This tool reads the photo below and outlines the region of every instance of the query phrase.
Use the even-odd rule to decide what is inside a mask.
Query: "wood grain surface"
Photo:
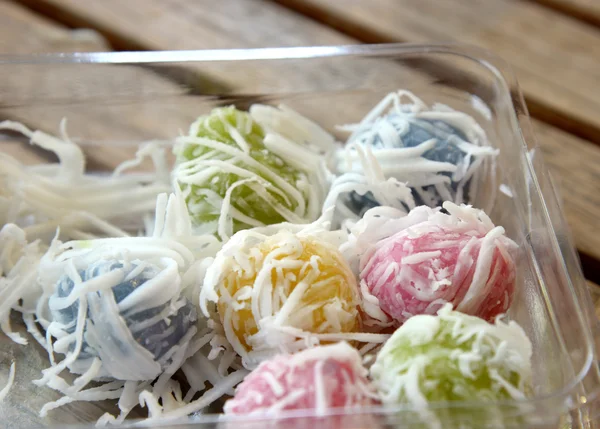
[[[510,62],[517,74],[524,90],[532,113],[545,120],[549,120],[572,133],[600,142],[600,119],[595,113],[600,102],[600,88],[596,83],[600,77],[600,30],[537,4],[516,0],[382,0],[374,2],[367,0],[278,0],[282,3],[363,40],[371,42],[394,41],[415,43],[456,41],[486,48]],[[51,0],[55,3],[70,4],[77,1]]]
[[[92,30],[80,30],[74,31],[44,17],[34,14],[20,6],[5,0],[0,0],[0,53],[7,54],[62,52],[90,52],[107,50],[108,46],[103,37],[98,33]]]
[[[76,142],[97,144],[96,148],[89,151],[90,159],[94,164],[112,167],[124,159],[132,156],[133,146],[122,148],[116,146],[152,138],[169,138],[184,132],[195,118],[208,110],[207,105],[191,97],[186,97],[188,92],[211,94],[276,92],[293,89],[298,93],[304,88],[313,90],[319,85],[330,90],[340,81],[349,89],[356,85],[384,79],[402,81],[408,79],[414,82],[421,78],[410,71],[397,66],[383,66],[382,60],[377,63],[380,67],[371,67],[366,59],[362,68],[348,69],[341,60],[337,65],[325,64],[316,74],[314,66],[307,67],[299,63],[268,69],[261,66],[240,68],[215,64],[205,64],[201,67],[190,65],[173,71],[166,67],[157,67],[151,70],[128,66],[112,67],[108,73],[100,67],[88,67],[85,74],[66,66],[64,73],[44,73],[43,69],[31,67],[31,78],[23,79],[23,66],[0,82],[4,94],[13,92],[17,98],[25,94],[36,94],[35,106],[27,105],[27,100],[17,99],[21,107],[0,110],[5,117],[20,120],[33,127],[55,133],[62,117],[68,117],[70,134]],[[239,2],[229,0],[221,3],[219,8],[208,8],[209,15],[199,14],[191,1],[169,1],[167,9],[171,14],[159,14],[165,2],[144,2],[144,6],[123,2],[115,2],[108,19],[124,25],[127,19],[151,24],[154,19],[158,25],[155,32],[143,32],[151,37],[135,42],[139,45],[148,43],[147,49],[161,49],[153,43],[162,40],[165,47],[176,43],[177,35],[162,30],[170,26],[188,35],[188,47],[203,48],[262,47],[272,45],[295,46],[299,45],[352,43],[351,39],[277,6],[266,3],[264,10],[255,2]],[[64,90],[59,103],[52,99],[50,108],[42,105],[39,95],[45,88],[54,96]],[[237,25],[250,17],[262,28],[260,32],[249,31],[249,27]],[[28,12],[32,16],[29,25],[47,25],[46,21]],[[92,2],[88,12],[102,16],[100,4]],[[87,104],[73,103],[77,96],[88,100]],[[134,33],[118,35],[124,40],[134,38]],[[102,28],[96,21],[80,25]],[[13,37],[17,39],[20,26],[15,26]],[[22,89],[17,86],[30,84],[36,88]],[[73,91],[73,87],[85,89],[85,94]],[[117,94],[124,102],[114,103]],[[108,34],[108,38],[115,40],[115,35]],[[97,100],[90,106],[89,98]],[[128,94],[119,94],[125,88]],[[78,87],[71,84],[78,80]],[[283,40],[279,35],[288,35]]]
[[[0,5],[0,54],[24,54],[54,52],[86,52],[107,50],[107,46],[102,36],[94,31],[73,31],[63,26],[45,18],[34,14],[20,6],[11,2],[1,0]],[[34,164],[47,161],[45,157],[33,150],[26,142],[13,139],[0,139],[0,150],[11,155],[28,164]]]
[[[4,54],[30,54],[54,52],[94,52],[110,50],[110,46],[98,32],[88,29],[73,30],[33,13],[17,4],[2,0],[0,4],[0,52]],[[9,119],[22,121],[33,129],[40,129],[53,134],[57,133],[60,120],[67,115],[76,126],[78,117],[84,115],[80,108],[60,109],[55,106],[41,108],[27,107],[36,104],[30,99],[16,98],[29,94],[34,100],[42,100],[49,92],[72,98],[78,96],[72,88],[74,81],[68,78],[69,71],[65,68],[65,73],[50,73],[39,67],[18,67],[18,72],[12,73],[6,66],[1,70],[2,78],[0,84],[3,96],[2,105],[14,104],[18,107],[0,108],[0,120]],[[133,130],[130,121],[123,121],[123,117],[118,115],[107,116],[98,108],[99,112],[88,113],[85,123],[86,134],[100,136],[109,133],[120,133],[126,138],[140,135],[139,130]],[[94,84],[87,85],[100,93],[110,94],[111,87],[131,87],[131,83],[140,84],[139,70],[121,68],[118,78],[107,79],[106,74],[96,75]],[[0,140],[1,150],[28,163],[45,162],[48,158],[31,147],[25,140]],[[123,149],[116,147],[109,147],[99,151],[87,151],[91,158],[91,164],[112,165],[132,156],[134,149]],[[156,85],[160,81],[160,90],[164,91],[167,84],[169,89],[175,87],[172,82],[154,79],[151,84]],[[143,72],[146,79],[151,79],[151,75]]]
[[[544,6],[549,7],[559,12],[570,16],[583,22],[600,27],[600,3],[596,0],[529,0]]]

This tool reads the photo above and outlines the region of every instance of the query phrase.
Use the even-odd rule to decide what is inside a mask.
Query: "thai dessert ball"
[[[292,332],[319,334],[352,332],[359,327],[358,303],[359,293],[355,277],[344,259],[335,246],[312,236],[302,237],[284,230],[270,236],[262,237],[256,242],[252,240],[252,230],[237,233],[219,254],[206,276],[203,291],[204,296],[212,295],[212,301],[217,301],[218,312],[228,338],[235,350],[242,355],[251,350],[257,351],[284,346],[278,343],[277,335]]]
[[[457,166],[465,162],[466,153],[460,149],[458,144],[469,141],[462,131],[440,120],[419,119],[405,115],[390,114],[386,119],[394,128],[398,134],[394,147],[401,148],[408,148],[415,147],[430,140],[435,139],[435,146],[423,153],[422,157],[428,160]],[[439,206],[447,199],[454,200],[458,191],[459,181],[453,179],[453,172],[443,171],[440,174],[450,178],[450,182],[441,186],[446,192],[441,193],[434,185],[423,186],[417,189],[413,188],[413,195],[416,205],[427,205],[431,207]],[[359,211],[379,205],[373,198],[373,194],[362,196],[355,193],[349,197],[351,202],[350,206]],[[380,134],[376,133],[371,143],[374,149],[380,149],[386,147]],[[470,185],[470,179],[463,184],[462,199],[466,202],[470,201],[469,189]]]
[[[191,127],[190,136],[184,137],[174,149],[178,160],[173,176],[185,196],[187,205],[194,223],[199,226],[216,225],[221,215],[224,200],[230,201],[233,232],[250,227],[273,224],[285,221],[307,222],[312,220],[308,205],[311,184],[306,174],[293,167],[265,146],[265,130],[246,113],[231,107],[214,109],[209,115],[200,117]]]
[[[400,231],[375,243],[372,249],[361,258],[360,278],[372,295],[377,298],[380,308],[399,325],[412,316],[420,314],[433,314],[446,303],[452,303],[458,310],[491,321],[499,314],[506,312],[511,303],[515,287],[516,273],[514,254],[517,245],[505,235],[503,227],[495,227],[482,211],[465,206],[459,207],[448,202],[444,205],[451,213],[433,212],[428,219]]]
[[[226,402],[224,408],[225,414],[245,415],[250,414],[276,415],[282,411],[291,410],[310,410],[318,414],[323,414],[335,408],[350,410],[378,403],[377,395],[367,377],[368,371],[362,364],[361,357],[357,350],[343,342],[337,344],[317,347],[305,350],[292,355],[278,355],[262,363],[244,379],[236,389],[235,396]]]
[[[457,204],[485,201],[485,208],[494,200],[487,185],[495,180],[493,168],[498,151],[491,147],[484,130],[470,115],[439,104],[428,106],[411,92],[401,90],[387,95],[366,115],[360,123],[342,126],[346,130],[352,132],[344,149],[338,152],[334,168],[340,173],[351,171],[368,173],[371,169],[357,164],[357,146],[371,153],[377,159],[378,167],[384,174],[385,178],[394,178],[406,184],[411,188],[416,205],[441,206],[444,201],[451,201]],[[378,205],[386,205],[372,193],[351,193],[346,198],[348,207],[358,214]]]
[[[162,358],[175,346],[179,344],[191,327],[195,326],[197,319],[196,309],[183,295],[174,300],[154,305],[139,304],[129,305],[125,300],[139,298],[144,292],[144,286],[156,276],[159,271],[158,267],[139,261],[125,262],[116,260],[101,260],[78,273],[82,283],[75,284],[70,275],[63,275],[58,282],[55,293],[50,297],[49,304],[54,323],[62,326],[65,334],[74,334],[79,324],[78,317],[82,296],[87,307],[84,314],[83,343],[76,360],[70,368],[73,372],[82,373],[88,368],[93,358],[98,357],[103,363],[103,375],[122,380],[150,380],[160,374]],[[116,285],[106,289],[96,288],[89,292],[85,292],[85,282],[99,282],[112,274],[121,278]],[[68,348],[61,350],[58,340],[54,350],[65,353],[75,350],[75,341],[69,342]],[[133,359],[134,368],[130,367]]]
[[[434,402],[454,401],[495,402],[506,400],[523,400],[531,389],[532,373],[532,345],[524,331],[516,322],[497,320],[495,324],[490,324],[482,319],[452,310],[452,306],[448,303],[435,315],[418,315],[407,320],[392,336],[378,353],[370,373],[385,405],[411,404],[422,410]]]

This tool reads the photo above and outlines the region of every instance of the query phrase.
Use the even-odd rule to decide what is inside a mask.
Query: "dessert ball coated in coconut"
[[[377,396],[367,376],[369,371],[363,366],[359,352],[345,342],[332,345],[320,346],[290,355],[281,354],[261,363],[255,370],[250,373],[236,389],[235,396],[226,402],[224,408],[225,414],[242,415],[251,414],[276,415],[283,411],[292,410],[310,410],[320,415],[337,408],[348,410],[378,404]]]
[[[414,315],[425,314],[435,314],[445,303],[452,303],[459,311],[491,321],[499,314],[506,312],[510,306],[515,287],[516,275],[515,253],[517,248],[516,243],[504,235],[504,228],[494,225],[483,211],[467,206],[458,206],[447,201],[443,206],[447,212],[419,207],[410,212],[404,221],[409,226],[399,229],[391,235],[373,243],[360,259],[360,273],[361,289],[376,299],[381,310],[398,326]],[[411,225],[411,216],[418,220]]]
[[[224,241],[241,229],[274,224],[281,222],[307,223],[316,219],[320,212],[327,186],[325,178],[320,174],[325,162],[310,149],[275,132],[266,129],[247,113],[231,107],[214,109],[209,115],[200,117],[191,126],[189,135],[178,138],[174,151],[177,156],[177,162],[173,174],[174,184],[181,189],[194,224],[200,232],[217,233]]]
[[[95,377],[110,377],[121,380],[152,380],[168,365],[171,351],[196,331],[197,315],[195,306],[180,294],[180,277],[175,262],[163,260],[159,265],[140,260],[109,260],[99,259],[86,268],[74,273],[69,270],[60,278],[48,303],[54,325],[51,331],[56,336],[55,351],[68,355],[75,354],[75,359],[70,366],[71,372],[82,373],[89,369],[96,357],[100,360],[102,366]],[[77,331],[82,332],[82,342],[78,344]]]
[[[416,205],[439,206],[446,200],[460,204],[483,200],[493,200],[493,196],[488,197],[479,191],[484,180],[493,180],[493,163],[498,151],[492,148],[483,129],[470,115],[439,104],[430,107],[412,93],[400,90],[389,94],[358,124],[342,126],[345,130],[352,131],[345,149],[339,151],[335,170],[339,173],[365,171],[358,163],[360,155],[356,153],[356,146],[372,151],[387,179],[391,177],[410,185]],[[354,206],[368,208],[378,201],[367,194],[351,195]]]
[[[157,197],[154,225],[148,225],[148,236],[122,236],[62,242],[56,237],[34,267],[35,286],[43,293],[32,303],[28,295],[23,305],[34,306],[35,312],[29,320],[23,319],[40,344],[48,351],[50,366],[42,370],[42,377],[34,382],[37,386],[48,386],[61,394],[57,400],[46,403],[39,412],[42,417],[55,408],[77,401],[98,401],[118,398],[119,416],[103,415],[99,422],[122,422],[137,404],[149,409],[149,418],[157,418],[183,402],[188,402],[198,392],[206,389],[205,381],[210,381],[213,388],[230,389],[243,378],[243,373],[232,372],[232,377],[227,380],[225,371],[220,371],[206,359],[204,363],[199,356],[210,351],[204,347],[216,334],[208,321],[198,316],[196,285],[201,284],[205,265],[221,246],[219,240],[212,235],[194,236],[185,202],[180,193],[161,194]],[[174,379],[174,375],[192,356],[198,356],[194,363],[202,362],[194,373],[184,371]],[[184,376],[189,387],[184,399],[179,382]],[[37,322],[46,331],[44,336],[32,324]],[[64,376],[66,370],[79,377]],[[209,400],[197,409],[211,405]]]
[[[200,298],[205,314],[210,315],[207,306],[209,301],[215,302],[225,333],[234,350],[242,356],[245,365],[250,369],[265,358],[281,352],[294,352],[323,341],[346,339],[343,334],[354,332],[360,328],[359,311],[359,292],[355,276],[335,245],[326,241],[327,235],[303,235],[283,229],[272,235],[266,235],[253,230],[242,231],[234,235],[217,255],[214,262],[207,272]]]
[[[493,421],[498,422],[499,411],[492,406],[499,401],[524,400],[531,390],[532,376],[532,345],[524,330],[515,321],[505,322],[499,319],[492,325],[482,319],[452,310],[451,304],[447,304],[435,315],[418,315],[407,320],[382,347],[370,369],[372,379],[384,404],[392,406],[407,404],[415,407],[432,428],[448,427],[440,420],[452,419],[448,426],[453,427],[461,420],[453,420],[453,413],[470,413],[485,420],[497,412]],[[429,408],[433,403],[446,403],[450,401],[460,401],[491,404],[480,410],[454,410],[446,405],[439,408]],[[484,427],[472,422],[472,427]]]

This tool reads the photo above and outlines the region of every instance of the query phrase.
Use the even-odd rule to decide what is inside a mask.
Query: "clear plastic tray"
[[[591,302],[564,219],[558,197],[535,142],[524,101],[513,74],[503,61],[479,49],[457,46],[391,44],[387,45],[212,51],[134,52],[0,57],[0,119],[20,120],[32,128],[58,134],[60,119],[67,117],[69,135],[86,148],[89,170],[106,171],[134,153],[138,142],[149,139],[168,139],[187,129],[192,120],[216,106],[233,104],[243,109],[256,102],[275,104],[283,102],[335,133],[334,125],[355,122],[387,93],[401,88],[412,91],[427,102],[441,102],[473,115],[485,129],[493,145],[499,149],[496,187],[502,183],[512,196],[497,191],[495,208],[490,215],[521,247],[518,290],[509,313],[528,332],[534,347],[535,392],[526,403],[476,404],[451,403],[435,405],[447,427],[590,427],[600,414],[600,375],[597,362],[597,325]],[[42,418],[36,414],[45,402],[59,398],[59,394],[31,383],[48,364],[45,352],[32,344],[24,348],[1,336],[0,341],[0,384],[12,359],[17,361],[17,378],[11,392],[0,406],[3,427],[22,427],[92,423],[107,410],[115,412],[114,403],[71,403]],[[301,413],[277,420],[226,419],[209,415],[198,417],[191,427],[429,427],[413,409],[403,407],[324,417]],[[0,135],[0,151],[8,152],[28,163],[55,162],[48,154],[31,148],[11,134]]]

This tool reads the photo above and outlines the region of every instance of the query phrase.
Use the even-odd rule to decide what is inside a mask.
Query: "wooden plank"
[[[47,19],[35,16],[20,6],[6,1],[0,1],[0,52],[4,54],[24,54],[48,52],[80,52],[105,50],[107,46],[102,36],[92,31],[72,31]],[[39,152],[33,151],[31,147],[20,141],[12,139],[0,138],[0,150],[13,156],[27,164],[35,164],[47,160]],[[2,90],[3,98],[7,96]]]
[[[150,96],[171,96],[185,93],[180,86],[140,68],[130,67],[114,67],[109,74],[100,68],[87,70],[85,75],[72,73],[67,66],[44,67],[19,65],[11,66],[4,65],[0,71],[0,120],[9,119],[21,121],[33,129],[39,129],[56,135],[61,118],[69,118],[69,130],[74,140],[85,144],[90,166],[95,169],[111,168],[135,154],[136,146],[127,143],[146,139],[169,138],[180,128],[185,128],[197,115],[186,115],[172,109],[169,115],[153,103],[148,102],[146,107],[122,105],[118,106],[81,106],[76,103],[82,99],[94,99],[95,103],[101,102],[103,97],[112,99],[119,91],[121,98],[143,95],[148,101]],[[94,52],[110,50],[110,46],[100,34],[90,29],[73,30],[30,11],[17,3],[0,0],[0,52],[4,54],[27,54],[57,52]],[[0,150],[28,164],[46,162],[48,155],[35,150],[24,141],[9,141],[1,140]],[[143,121],[139,121],[140,110],[148,115]],[[174,129],[165,129],[164,123],[173,125]],[[105,143],[112,136],[112,144]]]
[[[108,45],[101,35],[91,30],[70,30],[47,19],[39,16],[34,16],[30,12],[15,4],[4,0],[0,0],[0,54],[14,54],[58,52],[88,52],[109,50]]]
[[[600,285],[597,284],[588,280],[587,283],[592,301],[594,302],[595,314],[598,320],[598,324],[600,325]]]
[[[456,41],[486,48],[512,63],[524,90],[533,114],[575,134],[600,143],[600,118],[595,114],[600,106],[600,88],[596,83],[600,78],[600,30],[537,4],[513,0],[449,0],[441,2],[434,0],[383,0],[376,2],[365,0],[349,0],[342,2],[331,0],[276,0],[280,3],[312,16],[364,41],[375,42],[401,41],[414,43]],[[71,6],[72,0],[49,0]]]
[[[561,13],[567,14],[579,20],[593,25],[600,26],[600,3],[596,0],[529,0],[553,9]]]
[[[344,39],[336,33],[308,20],[299,18],[283,8],[260,1],[234,1],[228,0],[221,2],[218,8],[210,6],[210,2],[200,2],[185,0],[135,0],[124,2],[117,0],[106,0],[85,5],[76,0],[20,1],[58,20],[77,26],[86,26],[97,29],[120,46],[126,47],[133,46],[148,49],[197,49],[202,47],[219,48],[234,48],[242,46],[295,46],[301,43],[305,45],[322,45],[342,43]],[[252,25],[239,25],[246,22]]]
[[[72,89],[71,97],[77,97],[77,89],[69,79],[67,69],[62,73],[52,73],[41,67],[4,66],[0,71],[0,92],[2,96],[0,112],[0,120],[11,119],[23,121],[33,128],[56,134],[60,120],[65,116],[69,117],[76,129],[77,118],[84,116],[81,107],[71,109],[67,116],[65,110],[55,106],[41,108],[27,107],[52,94],[62,94],[66,98]],[[7,54],[25,54],[59,52],[93,52],[111,50],[106,41],[99,33],[88,29],[72,30],[36,14],[12,2],[0,1],[0,52]],[[102,135],[103,130],[127,136],[126,132],[132,128],[129,124],[122,126],[118,125],[124,120],[120,114],[108,118],[95,112],[93,117],[90,113],[84,122],[87,135]],[[0,149],[27,164],[34,164],[47,161],[49,155],[35,149],[26,142],[14,140],[10,141],[1,140]],[[122,68],[117,81],[114,76],[95,76],[95,85],[88,85],[100,93],[110,93],[111,87],[122,86],[135,87],[140,84],[139,70]],[[134,149],[123,149],[111,147],[102,150],[86,151],[92,156],[91,165],[112,165],[132,156]],[[158,86],[160,91],[165,91],[166,81],[161,80],[162,86]],[[3,108],[8,104],[15,104],[21,107]],[[169,89],[175,86],[168,82]],[[139,132],[129,132],[130,136]]]
[[[556,3],[563,4],[563,5],[579,9],[579,10],[584,11],[595,14],[600,15],[600,4],[595,0],[556,0]]]
[[[221,49],[247,47],[270,47],[324,45],[338,45],[351,43],[355,41],[308,19],[302,18],[282,7],[266,1],[250,1],[228,0],[220,2],[218,8],[190,0],[136,0],[124,2],[112,0],[90,3],[89,8],[79,1],[17,1],[71,26],[95,28],[117,47],[127,49],[159,50],[180,49]],[[217,64],[203,64],[201,68],[195,68],[193,64],[187,64],[185,68],[194,69],[213,80],[223,82],[239,91],[244,90],[247,82],[253,91],[271,91],[283,88],[291,89],[306,87],[308,81],[314,89],[314,82],[298,62],[296,67],[283,67],[281,75],[263,69],[259,65],[238,70],[234,67],[224,67]],[[377,70],[351,71],[340,68],[332,72],[339,73],[338,80],[343,81],[342,77],[367,78],[364,74],[386,76]],[[239,23],[252,22],[251,26]],[[269,83],[260,87],[262,81]]]
[[[35,165],[48,161],[44,154],[37,151],[32,150],[32,148],[28,147],[26,143],[21,140],[16,139],[6,138],[0,134],[0,153],[7,154],[17,159],[25,165]]]
[[[599,224],[600,212],[600,194],[598,190],[600,186],[600,151],[599,147],[539,121],[532,121],[533,128],[546,163],[557,182],[563,199],[566,218],[575,239],[575,243],[579,250],[600,260],[599,248],[600,244]]]

